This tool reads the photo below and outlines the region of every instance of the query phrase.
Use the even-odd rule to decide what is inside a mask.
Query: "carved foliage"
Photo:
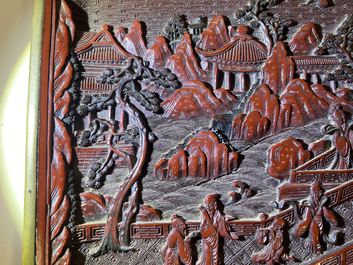
[[[310,159],[311,156],[309,151],[305,150],[302,143],[296,139],[291,137],[271,146],[268,151],[267,170],[268,174],[275,178],[280,179],[286,179],[289,175],[291,170],[297,167]]]

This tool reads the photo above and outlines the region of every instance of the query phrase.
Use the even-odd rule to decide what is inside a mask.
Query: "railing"
[[[249,236],[254,235],[257,229],[263,227],[268,227],[273,221],[274,217],[280,217],[286,220],[290,226],[292,224],[296,221],[295,218],[293,208],[289,208],[278,213],[278,214],[259,220],[236,220],[228,222],[234,232],[241,236]],[[135,223],[131,225],[130,233],[131,239],[149,239],[166,238],[171,228],[171,222],[154,222],[152,223]],[[76,226],[76,235],[80,243],[81,242],[88,242],[102,239],[104,233],[105,223],[89,223]],[[330,199],[329,207],[334,207],[348,200],[353,199],[353,180],[352,180],[325,192],[325,195]],[[187,223],[187,232],[189,233],[199,229],[200,221],[191,221]]]

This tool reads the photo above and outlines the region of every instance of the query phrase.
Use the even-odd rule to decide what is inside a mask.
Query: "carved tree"
[[[353,14],[348,14],[338,28],[336,29],[335,33],[325,35],[320,45],[318,52],[321,54],[329,53],[327,54],[337,55],[340,59],[342,65],[335,69],[332,73],[327,75],[327,80],[343,81],[344,79],[350,85],[353,81]]]
[[[132,249],[129,246],[129,226],[138,210],[139,190],[139,186],[138,181],[143,175],[145,164],[147,160],[149,142],[154,138],[149,132],[142,113],[131,103],[130,98],[134,98],[144,107],[152,112],[157,113],[161,111],[159,104],[160,102],[156,94],[142,90],[139,81],[145,81],[169,88],[176,88],[178,84],[175,77],[171,81],[163,76],[160,71],[150,69],[145,63],[136,57],[132,57],[128,62],[126,66],[119,70],[107,70],[98,81],[102,83],[116,84],[115,89],[107,96],[94,103],[81,104],[78,109],[80,114],[84,114],[91,110],[99,110],[106,107],[108,103],[114,100],[118,106],[132,118],[138,129],[139,141],[136,162],[134,163],[118,149],[113,146],[113,138],[118,135],[112,125],[104,121],[100,120],[99,122],[104,123],[109,127],[108,148],[108,154],[104,163],[96,170],[96,174],[101,174],[106,171],[105,168],[112,164],[109,162],[114,159],[114,155],[121,156],[127,161],[131,169],[129,175],[119,187],[112,200],[112,205],[109,211],[103,240],[95,255],[96,256],[104,254],[110,251],[128,251]],[[96,179],[102,177],[96,175]]]
[[[270,12],[268,12],[268,8],[276,5],[278,1],[276,0],[251,0],[248,6],[245,7],[236,11],[233,16],[233,24],[248,24],[251,28],[256,29],[260,29],[263,33],[265,41],[267,45],[269,55],[272,50],[273,46],[276,42],[284,39],[289,27],[293,26],[294,22],[288,19],[283,19],[277,15]]]
[[[173,50],[175,49],[180,40],[184,34],[184,33],[188,31],[187,24],[185,16],[178,15],[169,19],[163,30],[162,35],[164,35],[169,41],[169,43]]]

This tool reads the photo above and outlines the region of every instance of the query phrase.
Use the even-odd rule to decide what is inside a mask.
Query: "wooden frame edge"
[[[32,28],[29,77],[27,105],[27,120],[26,129],[25,180],[24,213],[22,244],[22,264],[27,265],[35,264],[36,248],[36,226],[37,182],[37,162],[39,111],[39,101],[41,76],[42,40],[44,22],[44,0],[35,0],[32,17]]]

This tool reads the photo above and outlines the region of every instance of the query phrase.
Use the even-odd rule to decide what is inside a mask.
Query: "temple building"
[[[202,65],[208,69],[212,74],[212,84],[214,88],[224,87],[225,88],[231,90],[235,93],[245,93],[257,80],[262,78],[261,70],[264,63],[268,56],[268,51],[265,45],[248,34],[248,28],[240,24],[237,28],[236,33],[231,42],[216,50],[206,51],[196,48],[202,59]]]
[[[80,89],[82,94],[101,95],[105,95],[112,91],[114,85],[110,84],[101,84],[97,83],[97,79],[101,76],[104,71],[108,69],[115,69],[126,65],[127,60],[133,56],[125,50],[118,42],[109,30],[109,25],[104,25],[101,31],[97,33],[95,32],[84,32],[76,45],[75,51],[83,69],[82,74],[82,79],[80,82]],[[84,119],[82,127],[87,128],[88,124],[96,117],[112,120],[119,120],[122,125],[127,121],[122,122],[125,118],[125,114],[120,112],[119,108],[116,106],[111,106],[108,110],[104,110],[98,113],[94,113],[90,112]]]
[[[118,43],[110,32],[108,26],[104,25],[102,30],[98,33],[92,32],[84,32],[75,49],[78,58],[82,65],[83,69],[81,85],[80,89],[86,93],[106,92],[112,89],[112,85],[106,84],[97,84],[96,79],[100,77],[103,71],[109,68],[118,68],[119,66],[123,66],[132,55],[129,53]]]
[[[210,73],[212,86],[215,89],[222,87],[230,90],[235,94],[242,94],[249,90],[257,81],[262,79],[262,69],[265,62],[270,55],[266,46],[254,37],[248,34],[248,28],[243,25],[239,25],[234,36],[231,41],[220,48],[216,50],[205,50],[198,48],[195,49],[202,59],[201,66]],[[294,61],[296,68],[296,73],[300,78],[308,80],[315,84],[323,82],[326,75],[330,73],[340,65],[339,59],[333,56],[321,55],[295,55],[289,57]],[[333,81],[328,84],[333,91],[342,84]]]

